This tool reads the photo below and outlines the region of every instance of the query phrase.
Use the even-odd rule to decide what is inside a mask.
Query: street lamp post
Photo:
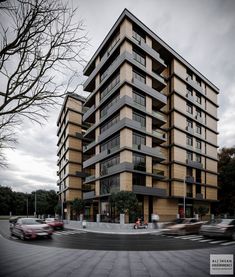
[[[35,207],[34,215],[36,218],[37,210],[37,202],[36,189],[35,192],[35,202],[34,209]]]
[[[27,195],[26,204],[27,216],[28,219],[28,197]]]

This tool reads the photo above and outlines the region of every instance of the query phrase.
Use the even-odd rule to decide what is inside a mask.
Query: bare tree
[[[24,117],[39,123],[47,116],[48,108],[58,103],[58,99],[64,96],[68,91],[74,92],[81,83],[79,76],[79,72],[84,62],[82,51],[86,48],[88,41],[84,29],[82,20],[77,19],[77,10],[72,8],[62,0],[8,0],[0,2],[0,78],[1,82],[0,91],[0,165],[3,160],[3,154],[1,150],[15,142],[14,127],[19,125]]]

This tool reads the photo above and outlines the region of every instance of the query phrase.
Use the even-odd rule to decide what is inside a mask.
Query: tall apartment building
[[[57,164],[59,168],[57,172],[59,178],[57,182],[59,189],[58,193],[62,207],[65,218],[73,218],[71,211],[71,203],[75,198],[82,199],[82,186],[83,180],[85,176],[83,172],[82,165],[82,147],[83,133],[85,132],[86,128],[82,122],[84,98],[81,97],[74,94],[68,94],[65,98],[64,102],[61,109],[57,122],[58,129],[57,133],[58,139],[57,147],[58,145],[57,155],[58,157]]]
[[[91,215],[100,214],[115,218],[115,212],[109,202],[110,193],[122,190],[134,192],[137,196],[139,204],[138,211],[148,221],[152,213],[158,213],[162,220],[175,218],[177,213],[183,216],[183,202],[186,195],[186,216],[190,218],[199,206],[206,206],[210,209],[213,202],[217,201],[217,96],[219,92],[218,88],[214,85],[132,14],[125,9],[99,47],[84,70],[84,75],[88,76],[83,89],[91,93],[83,105],[88,109],[83,116],[83,121],[91,125],[84,134],[84,139],[91,142],[84,144],[83,155],[83,168],[87,175],[83,184],[95,189],[82,194],[87,203],[86,213]]]

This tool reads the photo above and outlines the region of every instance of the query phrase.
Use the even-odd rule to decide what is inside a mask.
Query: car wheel
[[[25,240],[25,236],[23,232],[21,232],[20,237],[21,240]]]
[[[52,239],[52,235],[48,235],[47,237],[48,239]]]
[[[134,229],[137,229],[137,225],[134,225]]]

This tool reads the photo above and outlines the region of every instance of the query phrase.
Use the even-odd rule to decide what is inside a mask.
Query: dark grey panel
[[[133,192],[137,194],[147,195],[156,196],[164,197],[167,196],[166,190],[164,189],[150,187],[142,186],[133,185]]]

